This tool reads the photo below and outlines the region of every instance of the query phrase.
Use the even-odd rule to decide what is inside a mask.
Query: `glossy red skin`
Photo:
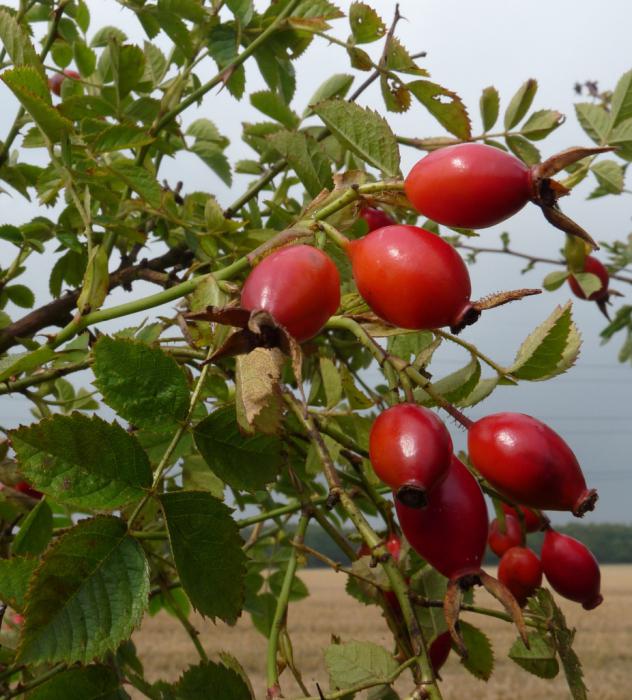
[[[528,599],[542,583],[542,565],[536,554],[529,548],[521,546],[515,546],[505,552],[500,561],[498,571],[498,578],[511,592],[522,608]]]
[[[65,70],[63,74],[59,73],[53,74],[48,80],[48,84],[50,91],[54,93],[55,95],[60,96],[62,84],[67,77],[75,80],[80,79],[80,74],[73,70]]]
[[[244,283],[241,295],[241,306],[249,310],[264,309],[298,341],[302,342],[316,335],[336,311],[340,303],[340,278],[335,263],[323,252],[309,245],[295,245],[275,251],[260,262],[252,271]]]
[[[548,581],[555,591],[564,597],[579,603],[587,610],[597,607],[603,600],[600,591],[600,582],[601,578],[599,565],[593,554],[584,544],[573,538],[550,529],[546,532],[541,552],[542,569]]]
[[[608,297],[609,274],[606,268],[598,259],[591,256],[586,256],[584,263],[584,267],[583,271],[587,273],[591,273],[597,276],[601,282],[601,288],[587,297],[573,276],[569,276],[568,282],[574,295],[581,299],[587,299],[593,301],[599,301]]]
[[[523,515],[525,529],[527,533],[538,532],[542,527],[542,518],[532,510],[530,508],[526,508],[522,506],[518,506],[519,511],[521,511]],[[519,517],[516,509],[503,502],[501,505],[504,512],[518,519]]]
[[[428,409],[411,403],[404,403],[390,407],[379,415],[372,425],[369,440],[370,460],[377,476],[395,491],[404,485],[413,485],[426,492],[430,491],[447,476],[453,449],[452,441],[449,432],[437,415]]]
[[[434,639],[429,648],[429,655],[431,664],[436,676],[445,663],[449,655],[452,645],[452,641],[450,633],[446,631]]]
[[[395,499],[396,510],[403,533],[413,549],[443,575],[451,579],[455,579],[479,572],[487,541],[488,525],[486,504],[478,482],[461,461],[453,455],[447,478],[429,494],[427,507],[423,509],[409,508]]]
[[[383,319],[399,327],[409,329],[431,329],[456,324],[469,305],[471,286],[467,267],[455,249],[436,235],[419,227],[404,225],[393,225],[378,229],[349,244],[348,252],[352,263],[353,273],[359,292],[374,312]]]
[[[488,543],[490,548],[498,557],[502,557],[506,551],[513,547],[524,545],[525,539],[519,520],[512,515],[505,515],[505,533],[501,532],[498,520],[494,519],[491,523],[488,538]]]
[[[497,148],[483,144],[469,143],[442,148],[431,152],[415,165],[405,180],[405,191],[409,200],[419,212],[438,223],[450,226],[475,229],[488,227],[503,221],[519,211],[531,198],[531,176],[529,167],[514,156]]]
[[[396,223],[387,213],[380,209],[372,207],[362,207],[359,214],[362,219],[367,223],[369,232],[385,226],[396,224]]]
[[[19,481],[14,487],[14,489],[34,499],[38,500],[42,498],[43,494],[37,490],[32,487],[28,482],[24,481]]]
[[[468,432],[468,446],[470,459],[473,465],[490,484],[513,500],[529,507],[548,510],[581,512],[580,506],[587,497],[588,492],[583,474],[575,456],[568,445],[557,433],[540,421],[528,415],[505,412],[490,415],[475,422]]]

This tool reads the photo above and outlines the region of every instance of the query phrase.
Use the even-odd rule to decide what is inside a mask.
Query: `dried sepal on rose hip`
[[[567,233],[584,239],[594,248],[598,247],[589,234],[562,213],[557,206],[557,200],[570,191],[551,178],[566,167],[588,156],[612,150],[611,148],[573,148],[558,154],[537,165],[530,167],[511,154],[489,145],[476,143],[464,143],[437,149],[418,161],[405,179],[405,192],[410,202],[419,212],[438,223],[453,227],[479,229],[498,224],[518,212],[530,201],[539,206],[549,222]]]

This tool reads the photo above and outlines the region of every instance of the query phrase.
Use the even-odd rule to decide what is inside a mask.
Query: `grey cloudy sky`
[[[503,108],[520,84],[529,77],[537,78],[540,86],[533,109],[556,108],[568,116],[567,121],[553,136],[538,144],[545,156],[569,146],[587,144],[588,140],[576,123],[573,110],[573,82],[597,79],[602,89],[613,87],[620,75],[632,67],[629,43],[632,8],[628,0],[611,0],[607,3],[561,0],[554,3],[516,3],[499,0],[482,0],[472,3],[461,0],[401,0],[400,11],[406,19],[398,26],[398,35],[411,52],[427,51],[429,56],[420,63],[430,71],[433,80],[457,92],[470,108],[475,132],[479,129],[478,102],[481,90],[492,83],[500,90]],[[578,363],[570,372],[549,382],[498,389],[488,401],[469,412],[474,417],[501,410],[521,411],[543,419],[570,443],[583,465],[590,486],[598,488],[602,499],[589,520],[632,522],[628,502],[632,489],[630,454],[632,367],[617,364],[618,339],[602,348],[597,335],[604,323],[594,304],[577,302],[574,316],[585,341]],[[570,298],[565,287],[491,312],[463,335],[501,363],[509,363],[523,338],[559,304]],[[564,211],[588,229],[596,239],[607,241],[626,237],[632,229],[630,196],[610,197],[588,202],[584,200],[594,183],[582,183],[563,203]],[[501,231],[509,230],[515,249],[555,258],[564,236],[547,224],[537,208],[530,205],[504,225],[481,231],[480,245],[496,245]],[[241,122],[259,118],[246,100],[238,102],[224,91],[206,96],[202,108],[185,113],[186,122],[202,116],[215,120],[231,142],[227,153],[232,160],[252,156],[240,142]],[[318,85],[332,72],[351,72],[344,50],[320,40],[296,63],[299,83],[293,106],[300,112]],[[522,278],[520,261],[502,256],[486,256],[471,269],[475,298],[502,289],[539,285],[549,268],[542,266]],[[165,162],[161,174],[172,182],[183,180],[185,192],[197,189],[214,192],[223,205],[233,200],[245,187],[248,179],[238,175],[229,190],[194,155],[182,154],[175,160]],[[109,23],[121,27],[132,41],[142,43],[144,35],[134,16],[112,0],[88,0],[93,30]],[[407,114],[387,116],[397,134],[421,137],[439,135],[442,131],[425,110],[415,104]],[[20,224],[38,214],[53,216],[17,196],[0,195],[1,222]],[[43,255],[33,265],[28,278],[37,293],[38,304],[46,301],[51,258]],[[446,346],[439,351],[433,370],[436,376],[457,369],[466,359],[458,348]],[[5,426],[29,419],[20,401],[2,396],[0,403],[0,422]],[[0,140],[7,131],[17,108],[12,95],[0,84]],[[361,102],[384,112],[377,85],[364,93]],[[396,4],[381,0],[370,3],[389,21]],[[421,155],[410,149],[401,149],[404,173]],[[249,91],[264,87],[255,69],[247,68]],[[348,32],[346,20],[338,20],[333,33],[344,39]],[[203,64],[199,75],[203,81],[215,72],[212,63]],[[455,429],[456,446],[465,447],[465,434]],[[128,298],[119,290],[108,303],[114,304]],[[27,151],[24,158],[37,162],[40,154]],[[5,261],[10,249],[0,244],[0,255]],[[148,289],[137,283],[134,294],[142,295]],[[630,287],[621,283],[619,288],[629,296]],[[350,2],[337,3],[346,12]],[[562,514],[555,519],[561,523],[569,518]]]

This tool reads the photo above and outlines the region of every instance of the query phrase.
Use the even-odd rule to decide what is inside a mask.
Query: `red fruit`
[[[42,493],[35,489],[26,481],[19,481],[14,487],[14,489],[34,499],[40,499],[44,496]]]
[[[399,559],[401,548],[401,540],[397,534],[390,534],[385,543],[387,549],[395,561],[397,562]],[[364,541],[358,549],[358,556],[364,556],[371,555],[371,550],[367,544]]]
[[[490,484],[513,500],[530,507],[547,510],[569,510],[579,517],[593,508],[597,497],[596,491],[587,489],[583,474],[575,456],[564,440],[555,432],[539,420],[524,414],[506,412],[491,415],[476,421],[468,431],[469,456],[473,465]]]
[[[486,544],[488,532],[487,510],[484,498],[477,480],[456,457],[452,456],[450,468],[447,477],[429,494],[427,507],[423,509],[410,508],[395,499],[396,508],[401,528],[412,548],[432,566],[445,576],[454,579],[479,572]]]
[[[523,514],[525,530],[528,533],[539,531],[542,527],[542,517],[530,509],[522,506],[518,506],[518,510]],[[511,515],[519,520],[519,517],[516,509],[504,503],[501,503],[502,508],[505,513]]]
[[[597,607],[603,600],[600,591],[600,571],[598,563],[591,551],[584,544],[573,538],[550,529],[546,532],[541,552],[542,569],[547,579],[555,591],[564,597],[579,603],[587,610]]]
[[[388,226],[396,223],[387,213],[380,209],[372,207],[362,207],[360,210],[359,216],[367,223],[369,232],[385,226]]]
[[[419,161],[410,172],[405,181],[405,191],[409,200],[420,213],[437,222],[449,226],[467,228],[484,228],[502,222],[520,210],[530,199],[532,194],[531,171],[521,160],[499,149],[482,144],[471,143],[452,146],[433,151]]]
[[[423,507],[427,501],[426,494],[430,491],[447,476],[453,448],[451,438],[447,429],[441,420],[431,410],[408,403],[395,405],[381,413],[373,423],[369,439],[370,459],[377,476],[395,491],[399,500],[412,507]]]
[[[606,268],[598,259],[591,256],[587,256],[584,261],[584,265],[583,272],[591,273],[597,276],[601,282],[601,287],[587,297],[574,277],[570,276],[568,279],[569,284],[574,295],[581,299],[587,299],[593,301],[598,301],[607,299],[608,295],[609,274]]]
[[[61,88],[62,84],[67,77],[76,80],[80,79],[80,74],[73,70],[66,70],[62,73],[56,73],[51,76],[48,80],[48,84],[50,91],[59,96],[61,92]]]
[[[260,262],[251,272],[244,284],[241,295],[241,305],[248,310],[264,309],[298,341],[302,342],[316,335],[338,308],[340,301],[340,280],[338,271],[334,263],[324,252],[307,245],[296,245],[275,251]]]
[[[446,631],[434,639],[429,648],[429,655],[431,664],[435,675],[437,675],[442,667],[445,663],[449,655],[452,645],[452,641],[450,633]]]
[[[505,515],[505,533],[501,532],[498,520],[494,519],[491,524],[488,539],[488,543],[490,548],[498,557],[502,557],[505,552],[511,548],[523,545],[525,541],[524,536],[519,520],[511,515]]]
[[[507,550],[503,555],[500,561],[498,571],[498,578],[511,592],[522,608],[528,599],[542,583],[542,566],[537,556],[531,549],[520,546],[516,546]]]
[[[471,287],[467,267],[454,248],[436,235],[418,227],[405,225],[392,225],[375,230],[362,238],[351,242],[347,250],[352,262],[353,273],[359,292],[375,313],[386,321],[402,328],[413,329],[427,329],[459,325],[471,308],[470,301]]]

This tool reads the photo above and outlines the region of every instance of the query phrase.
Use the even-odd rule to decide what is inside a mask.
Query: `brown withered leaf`
[[[236,359],[236,413],[239,426],[247,433],[261,432],[267,434],[274,434],[278,432],[283,415],[284,402],[282,397],[280,385],[281,373],[285,358],[280,349],[259,347],[246,354],[239,355]]]

